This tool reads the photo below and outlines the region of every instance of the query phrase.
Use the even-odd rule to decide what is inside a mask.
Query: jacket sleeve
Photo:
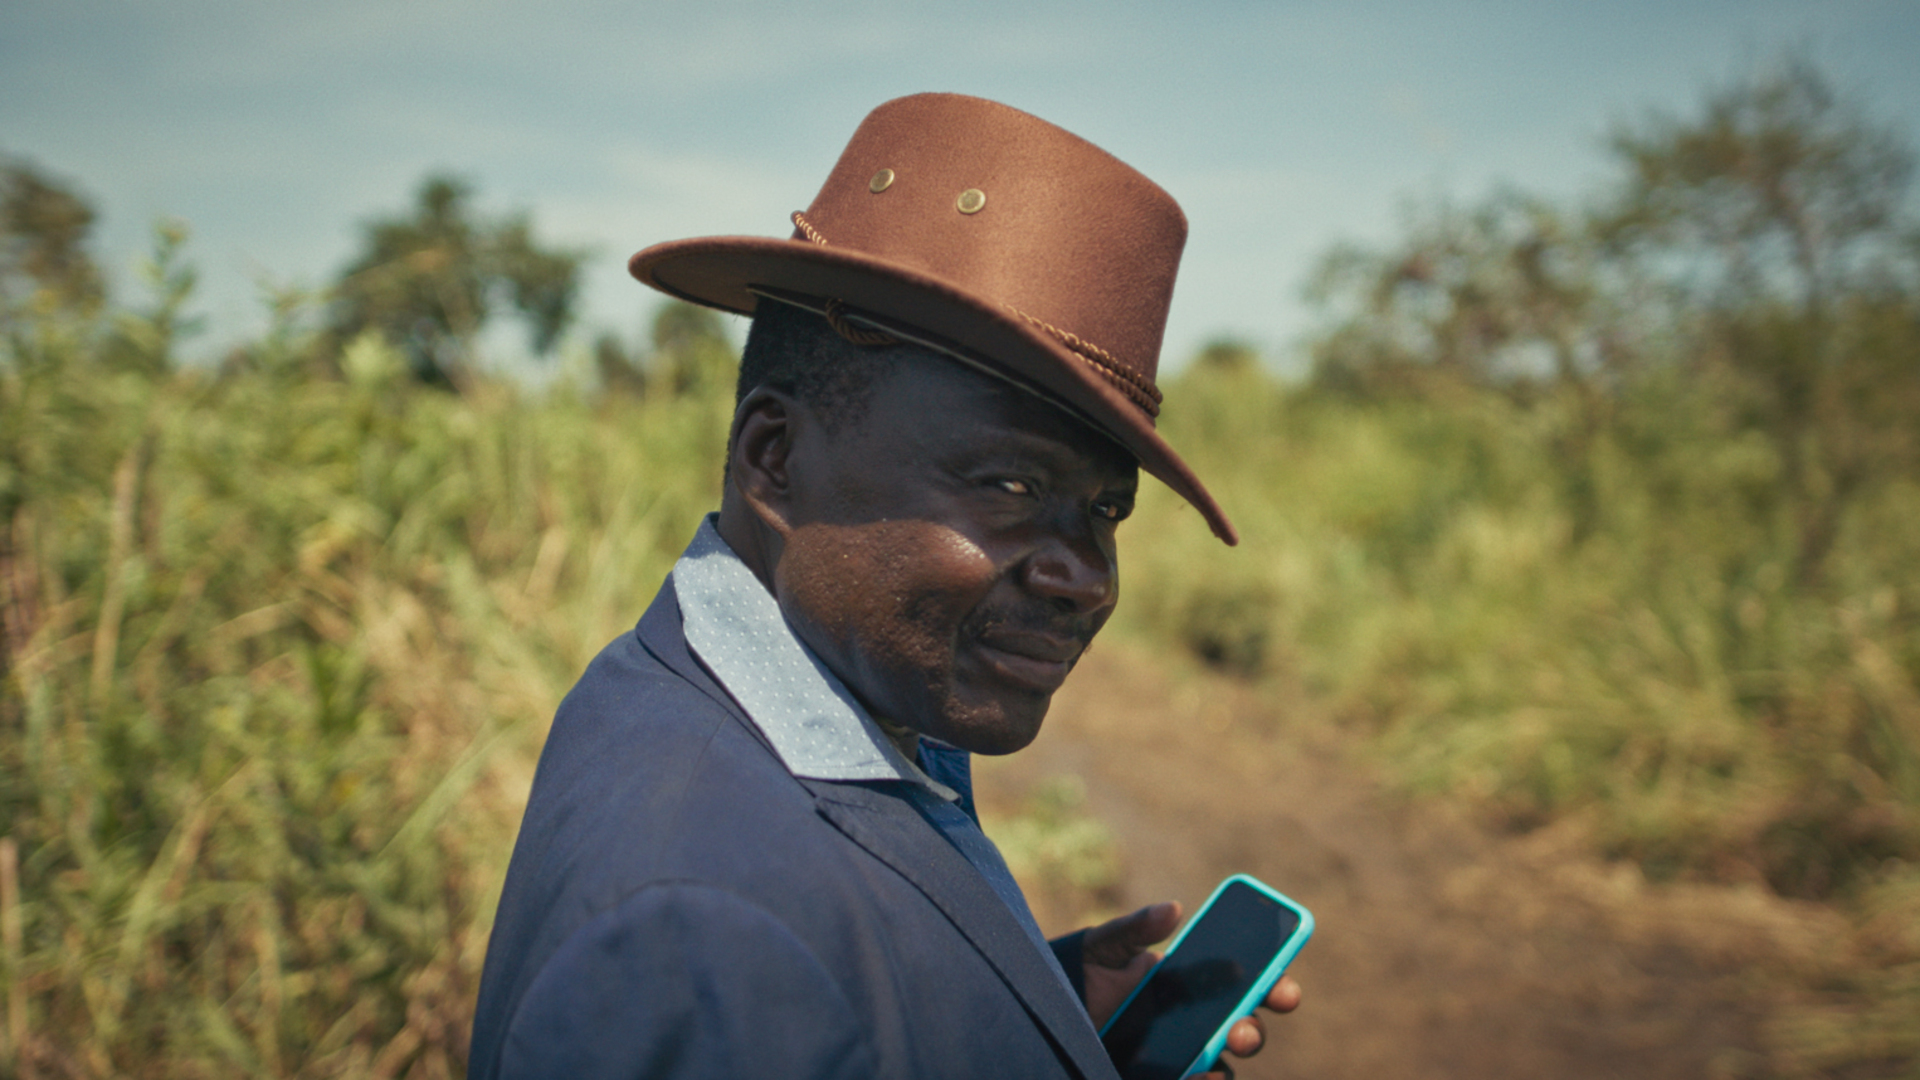
[[[529,986],[508,1026],[499,1076],[504,1080],[782,1076],[834,1080],[874,1077],[877,1072],[873,1053],[855,1013],[833,978],[805,944],[764,910],[724,890],[696,882],[652,884],[585,924],[556,951]]]

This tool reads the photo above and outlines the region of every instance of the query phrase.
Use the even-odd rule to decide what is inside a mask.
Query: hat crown
[[[997,102],[956,94],[919,94],[882,104],[861,123],[805,216],[813,240],[908,266],[1003,305],[1054,333],[1077,339],[1126,370],[1123,378],[1152,387],[1187,223],[1176,202],[1158,185],[1102,149],[1044,120]]]
[[[671,296],[749,315],[766,299],[815,310],[855,342],[908,341],[927,347],[1040,395],[1128,449],[1143,467],[1189,500],[1225,542],[1236,542],[1231,524],[1199,479],[1154,429],[1161,395],[1153,382],[1187,222],[1173,199],[1143,175],[1083,139],[1019,110],[983,99],[951,94],[924,94],[893,100],[874,110],[859,126],[811,207],[794,215],[793,237],[708,237],[654,244],[628,260],[632,275]]]

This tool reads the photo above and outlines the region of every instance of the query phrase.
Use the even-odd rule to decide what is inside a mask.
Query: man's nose
[[[1023,568],[1023,581],[1028,589],[1074,614],[1088,614],[1112,605],[1117,595],[1117,567],[1114,559],[1089,536],[1075,537],[1056,535],[1050,537],[1029,556]]]

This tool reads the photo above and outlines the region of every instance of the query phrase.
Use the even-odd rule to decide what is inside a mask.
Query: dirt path
[[[1284,721],[1300,704],[1262,700],[1235,682],[1203,678],[1174,684],[1147,658],[1097,649],[1058,699],[1041,738],[1024,753],[977,765],[982,804],[1010,812],[1037,783],[1064,773],[1085,778],[1088,811],[1111,828],[1120,848],[1124,878],[1102,901],[1122,910],[1171,897],[1191,907],[1226,873],[1248,871],[1300,899],[1316,913],[1319,930],[1293,969],[1309,994],[1301,1014],[1273,1023],[1273,1049],[1239,1068],[1241,1077],[1617,1077],[1639,1079],[1765,1076],[1763,983],[1753,963],[1818,948],[1826,915],[1740,890],[1647,887],[1633,870],[1589,860],[1571,835],[1496,836],[1438,808],[1390,798],[1339,745]],[[1051,933],[1081,924],[1090,898],[1035,890],[1036,914]]]

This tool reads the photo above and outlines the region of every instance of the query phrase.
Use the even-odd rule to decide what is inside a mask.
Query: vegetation
[[[1905,149],[1838,102],[1814,72],[1790,66],[1714,95],[1693,117],[1650,117],[1620,132],[1617,184],[1590,210],[1514,193],[1421,215],[1392,250],[1336,252],[1319,279],[1329,319],[1308,384],[1281,385],[1242,347],[1210,348],[1170,389],[1165,429],[1232,512],[1247,541],[1230,554],[1165,490],[1144,489],[1113,633],[1166,647],[1249,680],[1303,684],[1321,719],[1347,727],[1408,788],[1468,802],[1507,827],[1572,826],[1652,878],[1733,883],[1832,906],[1853,919],[1847,950],[1780,1013],[1768,1066],[1779,1076],[1902,1075],[1920,1056],[1920,414],[1920,268]],[[664,308],[642,358],[613,340],[596,350],[607,393],[562,388],[537,399],[464,375],[457,395],[423,385],[407,325],[282,302],[275,327],[219,372],[176,365],[191,279],[178,226],[160,231],[143,308],[107,303],[84,256],[85,204],[39,173],[9,165],[0,277],[0,975],[6,993],[0,1076],[457,1076],[492,903],[547,715],[590,654],[636,617],[716,491],[729,404],[717,323],[691,308]],[[1063,787],[1000,829],[1031,875],[1095,895],[1113,882],[1109,842]],[[434,333],[471,334],[450,316]]]
[[[663,399],[606,412],[561,394],[534,408],[493,387],[456,397],[416,385],[402,355],[369,333],[340,350],[341,380],[309,380],[296,368],[171,372],[174,232],[149,276],[162,290],[154,309],[98,323],[14,315],[0,388],[0,583],[6,688],[0,702],[0,900],[8,1023],[0,1076],[459,1076],[489,915],[546,717],[591,653],[633,620],[715,495],[728,404],[711,398]],[[268,334],[296,355],[312,347],[294,327]],[[130,341],[160,349],[123,363]]]
[[[426,381],[463,389],[472,377],[474,345],[482,328],[502,301],[508,301],[527,323],[533,353],[548,353],[572,319],[581,254],[544,248],[535,241],[528,217],[519,214],[494,223],[479,219],[471,211],[469,186],[449,176],[431,176],[421,185],[411,216],[375,220],[364,228],[363,249],[342,274],[332,293],[327,354],[367,330],[377,330],[406,355],[415,376]]]
[[[728,337],[719,314],[715,310],[684,303],[662,304],[653,316],[647,337],[650,350],[630,349],[614,334],[602,334],[595,343],[594,358],[603,393],[610,395],[643,396],[650,391],[665,396],[728,397],[733,391],[738,370],[737,350]]]
[[[94,221],[93,208],[63,185],[26,163],[0,163],[0,300],[10,309],[25,306],[45,308],[57,306],[87,309],[97,305],[102,296],[102,282],[97,268],[84,251],[84,240]]]
[[[1174,629],[1198,657],[1261,677],[1299,679],[1413,788],[1469,801],[1511,828],[1578,822],[1604,855],[1635,861],[1650,877],[1753,884],[1784,895],[1920,916],[1920,558],[1920,225],[1911,214],[1909,152],[1839,104],[1815,72],[1791,65],[1712,96],[1696,118],[1656,117],[1617,136],[1623,176],[1596,211],[1583,212],[1510,191],[1466,211],[1443,207],[1416,219],[1400,247],[1331,255],[1317,284],[1330,316],[1309,386],[1279,388],[1222,351],[1169,394],[1168,431],[1234,510],[1250,551],[1220,578],[1197,579],[1189,552],[1160,547],[1133,561],[1124,628],[1148,636]],[[1920,955],[1910,938],[1859,945],[1865,974],[1841,987],[1810,1070],[1853,1056],[1915,1062],[1920,1049]],[[1161,499],[1145,508],[1142,531],[1163,534],[1178,511]]]
[[[1085,811],[1086,787],[1077,775],[1052,776],[1036,785],[1016,814],[1003,817],[986,808],[981,809],[982,823],[1038,913],[1041,903],[1050,903],[1060,909],[1084,914],[1083,926],[1121,914],[1114,907],[1122,877],[1120,860],[1110,829]]]
[[[1137,604],[1180,627],[1197,654],[1246,670],[1286,657],[1373,726],[1427,784],[1477,792],[1521,825],[1589,806],[1605,818],[1608,848],[1664,873],[1751,874],[1784,894],[1824,898],[1890,858],[1920,855],[1920,721],[1912,679],[1920,658],[1920,582],[1911,574],[1920,515],[1920,224],[1906,217],[1908,156],[1838,107],[1817,75],[1796,66],[1714,97],[1695,121],[1658,120],[1618,138],[1627,174],[1602,211],[1585,217],[1515,193],[1420,220],[1398,250],[1335,253],[1319,284],[1333,315],[1310,387],[1285,391],[1221,350],[1196,365],[1173,430],[1240,485],[1226,500],[1282,558],[1246,559],[1239,580]]]

